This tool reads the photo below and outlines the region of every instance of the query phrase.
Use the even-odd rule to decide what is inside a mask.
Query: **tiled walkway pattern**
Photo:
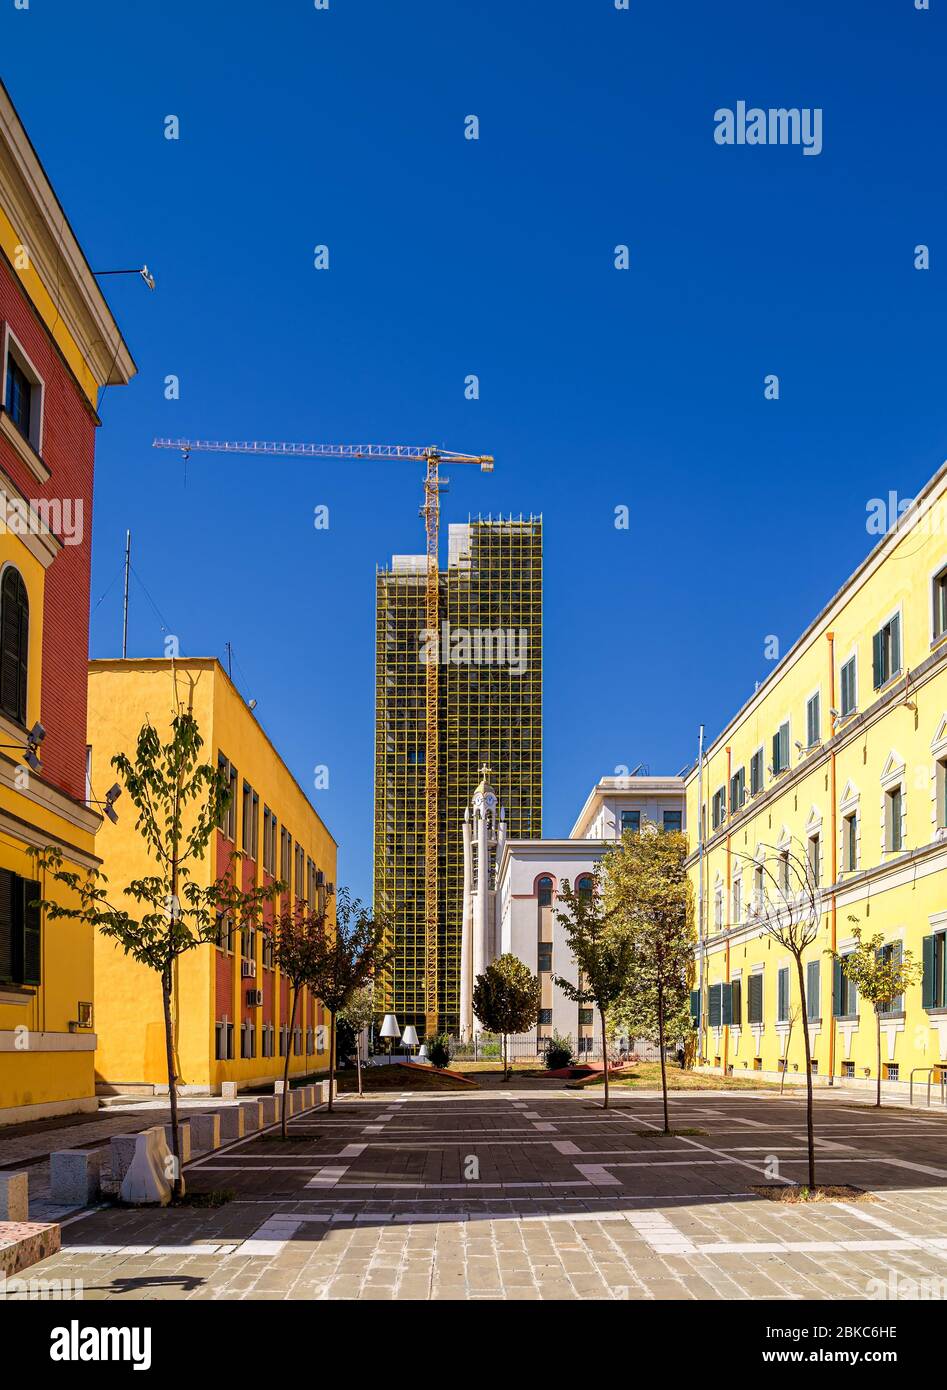
[[[877,1114],[847,1100],[818,1102],[820,1179],[873,1189],[876,1202],[781,1205],[756,1198],[750,1185],[805,1177],[804,1109],[799,1099],[700,1094],[673,1098],[673,1125],[702,1133],[666,1139],[660,1135],[660,1101],[623,1093],[609,1112],[589,1093],[494,1090],[477,1093],[342,1097],[333,1116],[317,1111],[292,1121],[290,1144],[259,1135],[197,1160],[186,1169],[189,1192],[231,1189],[234,1199],[216,1208],[160,1211],[107,1209],[83,1215],[63,1228],[63,1251],[29,1271],[40,1278],[83,1280],[85,1298],[756,1298],[868,1298],[897,1280],[947,1280],[947,1121],[897,1110]]]

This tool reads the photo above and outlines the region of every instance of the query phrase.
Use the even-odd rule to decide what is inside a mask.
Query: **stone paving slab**
[[[233,1194],[222,1206],[138,1211],[109,1208],[66,1221],[61,1251],[35,1268],[38,1276],[82,1280],[91,1297],[202,1298],[735,1299],[876,1298],[878,1281],[947,1279],[947,1121],[925,1113],[872,1111],[831,1097],[817,1105],[820,1180],[871,1187],[874,1202],[788,1205],[765,1201],[751,1191],[752,1184],[805,1178],[804,1109],[798,1096],[678,1093],[672,1097],[672,1125],[701,1133],[662,1137],[660,1098],[623,1094],[608,1112],[587,1092],[521,1090],[343,1097],[333,1110],[292,1117],[287,1144],[256,1133],[186,1166],[188,1192]]]

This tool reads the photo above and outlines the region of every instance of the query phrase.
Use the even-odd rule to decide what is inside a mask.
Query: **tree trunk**
[[[357,1078],[357,1094],[361,1097],[363,1093],[361,1066],[360,1047],[361,1030],[356,1035],[356,1056]]]
[[[661,1068],[664,1126],[664,1134],[670,1134],[665,1047],[664,1024],[663,985],[659,980],[657,992],[659,1047]]]
[[[503,1036],[503,1062],[504,1082],[508,1082],[510,1078],[509,1072],[508,1055],[508,1036],[504,1031]]]
[[[176,1201],[182,1194],[182,1176],[181,1172],[176,1085],[176,1073],[174,1064],[171,1001],[171,965],[162,974],[162,995],[165,1030],[166,1052],[169,1092],[171,1135],[171,1148],[173,1159],[172,1195]]]
[[[808,1007],[806,995],[805,976],[801,954],[797,954],[796,959],[800,993],[800,1003],[805,1049],[807,1100],[807,1141],[809,1182],[810,1192],[816,1188],[814,1136],[813,1092],[811,1058],[811,1047],[808,1026]]]
[[[784,1064],[781,1076],[780,1089],[780,1095],[784,1093],[786,1075],[788,1067],[789,1053],[791,1046],[791,1039],[793,1028],[793,1019],[790,1015],[786,1047],[784,1058]]]
[[[336,1013],[330,1011],[330,1029],[329,1084],[328,1111],[332,1112],[333,1106],[335,1083],[336,1057]]]
[[[600,1007],[600,1016],[602,1028],[603,1052],[604,1103],[602,1107],[608,1109],[609,1101],[609,1080],[608,1057],[606,1019],[605,1010]]]
[[[281,1112],[281,1135],[284,1140],[288,1138],[287,1127],[287,1115],[289,1084],[290,1052],[298,998],[298,985],[293,984],[292,989],[292,1005],[288,1031],[286,1037],[286,1044],[284,1064],[283,1089]]]
[[[881,1108],[882,1102],[882,1044],[881,1021],[880,1009],[876,1007],[877,1062],[876,1108]]]

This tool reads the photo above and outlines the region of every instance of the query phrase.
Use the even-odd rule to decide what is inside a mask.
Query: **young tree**
[[[330,1016],[330,1080],[328,1110],[333,1109],[336,1062],[336,1018],[356,991],[360,990],[376,977],[388,964],[394,954],[385,944],[387,929],[385,922],[377,918],[345,889],[338,894],[334,927],[323,926],[317,933],[318,947],[317,958],[309,983],[313,991],[322,1001]]]
[[[505,953],[489,964],[484,972],[476,977],[472,997],[473,1012],[486,1030],[501,1033],[503,1042],[504,1082],[510,1079],[508,1048],[509,1035],[527,1031],[536,1025],[541,998],[541,986],[538,978],[531,973],[525,963],[511,953]]]
[[[308,985],[310,989],[323,956],[322,941],[330,927],[329,897],[326,893],[318,910],[305,906],[296,911],[292,909],[278,914],[263,928],[272,943],[274,963],[289,982],[291,1003],[284,1062],[283,1091],[281,1102],[281,1134],[283,1139],[287,1138],[289,1075],[291,1044],[300,992]]]
[[[132,879],[121,891],[138,906],[135,914],[108,901],[108,878],[95,867],[77,872],[64,868],[64,857],[56,845],[32,850],[37,869],[71,890],[79,904],[72,908],[55,901],[42,901],[49,919],[70,918],[84,922],[116,941],[129,956],[158,974],[161,983],[174,1164],[173,1191],[176,1198],[183,1192],[178,1125],[176,1060],[172,1008],[176,962],[188,951],[217,940],[221,919],[228,918],[252,926],[259,916],[264,902],[283,888],[282,883],[245,892],[236,886],[234,870],[242,855],[234,854],[227,872],[203,888],[192,877],[194,862],[202,860],[231,797],[222,773],[200,759],[203,742],[194,716],[185,710],[172,718],[170,741],[164,743],[150,721],[141,726],[133,759],[121,752],[110,761],[122,778],[137,815],[136,824],[146,855],[155,861],[155,873]]]
[[[361,1035],[365,1028],[371,1025],[375,1015],[375,997],[374,984],[370,982],[354,991],[339,1013],[340,1020],[344,1020],[351,1028],[354,1034],[354,1048],[356,1060],[357,1080],[357,1089],[359,1096],[363,1094],[361,1063]]]
[[[758,923],[762,934],[769,936],[788,952],[795,962],[799,992],[799,1015],[802,1020],[806,1062],[808,1182],[810,1190],[816,1188],[813,1091],[810,1036],[806,1020],[808,1016],[804,957],[809,948],[816,942],[821,924],[822,910],[821,897],[814,869],[807,852],[796,841],[776,846],[762,845],[764,856],[762,861],[746,855],[740,856],[762,874],[762,889],[750,909]]]
[[[669,1037],[676,1043],[683,1035],[684,1018],[689,1017],[689,991],[696,938],[692,887],[685,868],[687,838],[682,832],[663,832],[645,819],[639,834],[628,834],[603,858],[604,902],[614,915],[614,928],[630,943],[630,970],[619,998],[646,1035],[657,1039],[660,1057],[665,1135],[670,1133],[666,1062],[666,1051]]]
[[[599,868],[593,873],[591,890],[573,889],[567,879],[562,883],[556,915],[565,932],[569,949],[578,969],[578,983],[556,975],[555,983],[570,1000],[579,1004],[591,1004],[598,1010],[602,1031],[603,1053],[604,1109],[609,1107],[609,1068],[608,1064],[609,1012],[625,989],[633,967],[634,943],[627,932],[616,931],[614,924],[615,909],[607,907],[603,898],[601,873]]]
[[[894,1000],[920,979],[923,969],[901,942],[886,944],[883,935],[879,933],[867,939],[863,938],[861,928],[856,926],[853,932],[857,945],[843,956],[832,952],[836,967],[854,984],[859,996],[874,1006],[876,1020],[877,1063],[876,1108],[882,1106],[882,1015]],[[849,917],[850,921],[857,922],[857,918]]]

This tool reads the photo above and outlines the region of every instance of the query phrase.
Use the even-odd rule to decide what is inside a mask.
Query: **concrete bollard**
[[[191,1131],[192,1149],[199,1152],[210,1152],[220,1147],[221,1137],[220,1115],[216,1113],[191,1115],[189,1122]]]
[[[282,1096],[284,1089],[284,1081],[281,1079],[274,1081],[274,1094],[277,1096]]]
[[[245,1115],[245,1133],[251,1133],[261,1128],[262,1120],[262,1103],[258,1098],[238,1102]]]
[[[68,1150],[53,1152],[50,1156],[50,1193],[52,1201],[66,1205],[84,1206],[96,1201],[100,1193],[102,1150]]]
[[[27,1171],[16,1171],[14,1172],[0,1172],[0,1221],[15,1223],[29,1222],[28,1175]]]
[[[310,1084],[305,1087],[306,1097],[306,1104],[308,1109],[312,1109],[316,1104],[316,1088],[314,1084]]]
[[[274,1124],[280,1119],[280,1113],[281,1097],[273,1096],[262,1098],[261,1103],[262,1126],[268,1126]]]
[[[123,1180],[133,1158],[137,1139],[137,1134],[112,1135],[110,1142],[110,1166],[113,1179],[119,1182]]]
[[[179,1140],[179,1157],[182,1165],[190,1161],[192,1145],[191,1138],[190,1119],[186,1120],[179,1120],[178,1126]],[[171,1125],[167,1124],[164,1128],[166,1142],[170,1151],[172,1146],[171,1133]]]
[[[222,1099],[232,1101],[237,1099],[238,1089],[237,1083],[233,1082],[223,1082],[221,1085],[221,1095]]]
[[[121,1184],[120,1197],[125,1202],[136,1205],[168,1205],[171,1199],[171,1155],[166,1144],[164,1127],[154,1126],[137,1134],[134,1155]]]
[[[245,1130],[245,1111],[240,1105],[221,1107],[218,1113],[220,1124],[220,1134],[222,1143],[229,1143],[244,1137]]]

